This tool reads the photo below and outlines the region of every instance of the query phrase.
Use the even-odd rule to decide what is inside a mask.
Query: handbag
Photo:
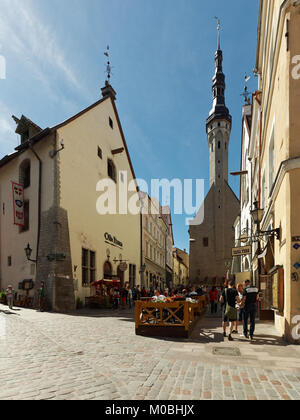
[[[226,302],[225,315],[228,319],[232,321],[236,321],[237,319],[237,310],[229,305],[228,303],[227,292],[228,289],[227,288],[225,292],[226,298]]]

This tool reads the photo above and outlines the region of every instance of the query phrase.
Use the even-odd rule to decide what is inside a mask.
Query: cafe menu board
[[[279,309],[279,275],[278,271],[273,275],[272,288],[273,297],[272,301],[272,305],[274,309]]]
[[[282,267],[278,267],[276,271],[273,273],[272,278],[272,308],[281,312],[283,312],[284,308],[284,270]]]

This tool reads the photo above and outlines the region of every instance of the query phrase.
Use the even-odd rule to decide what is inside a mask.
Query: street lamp
[[[28,261],[35,262],[35,263],[38,261],[34,260],[33,260],[30,258],[32,253],[32,250],[29,243],[28,243],[27,247],[24,250]]]
[[[265,236],[276,236],[276,240],[280,240],[280,228],[270,230],[266,231],[262,231],[259,226],[261,222],[263,219],[264,214],[264,210],[258,208],[258,201],[254,202],[254,208],[251,212],[251,215],[255,224],[257,225],[257,230],[256,235],[258,239]]]
[[[258,225],[260,224],[263,218],[264,214],[264,210],[258,208],[258,201],[254,202],[254,209],[250,212],[252,217],[255,224]]]

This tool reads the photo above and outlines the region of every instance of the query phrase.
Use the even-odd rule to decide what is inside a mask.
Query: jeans
[[[250,316],[250,336],[253,336],[255,331],[255,322],[257,310],[257,308],[256,304],[254,304],[247,307],[245,307],[244,310],[244,335],[247,335],[248,333],[248,319]]]
[[[211,306],[211,314],[217,313],[217,306],[218,306],[217,302],[213,301],[210,302]]]
[[[13,297],[7,297],[7,302],[10,310],[11,308],[12,310],[14,300]]]

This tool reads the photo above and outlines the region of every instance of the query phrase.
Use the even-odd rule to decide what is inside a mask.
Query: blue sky
[[[18,142],[11,116],[24,114],[44,128],[62,121],[99,99],[101,89],[105,80],[105,58],[103,54],[109,43],[113,68],[112,84],[117,92],[117,106],[136,174],[149,182],[151,178],[205,179],[205,192],[209,187],[208,150],[205,129],[205,122],[212,105],[211,87],[214,70],[214,56],[217,44],[216,22],[213,16],[218,16],[222,22],[222,46],[227,86],[226,102],[233,118],[233,125],[230,149],[230,171],[240,169],[241,112],[243,101],[240,95],[243,91],[245,71],[251,75],[255,64],[258,0],[127,0],[0,0],[0,55],[5,56],[7,67],[7,78],[0,81],[0,156],[11,153]],[[185,216],[175,216],[173,220],[176,247],[188,249],[189,245]],[[239,195],[239,178],[230,177],[230,184],[235,192]],[[256,81],[253,76],[249,83],[249,90],[256,90]]]

